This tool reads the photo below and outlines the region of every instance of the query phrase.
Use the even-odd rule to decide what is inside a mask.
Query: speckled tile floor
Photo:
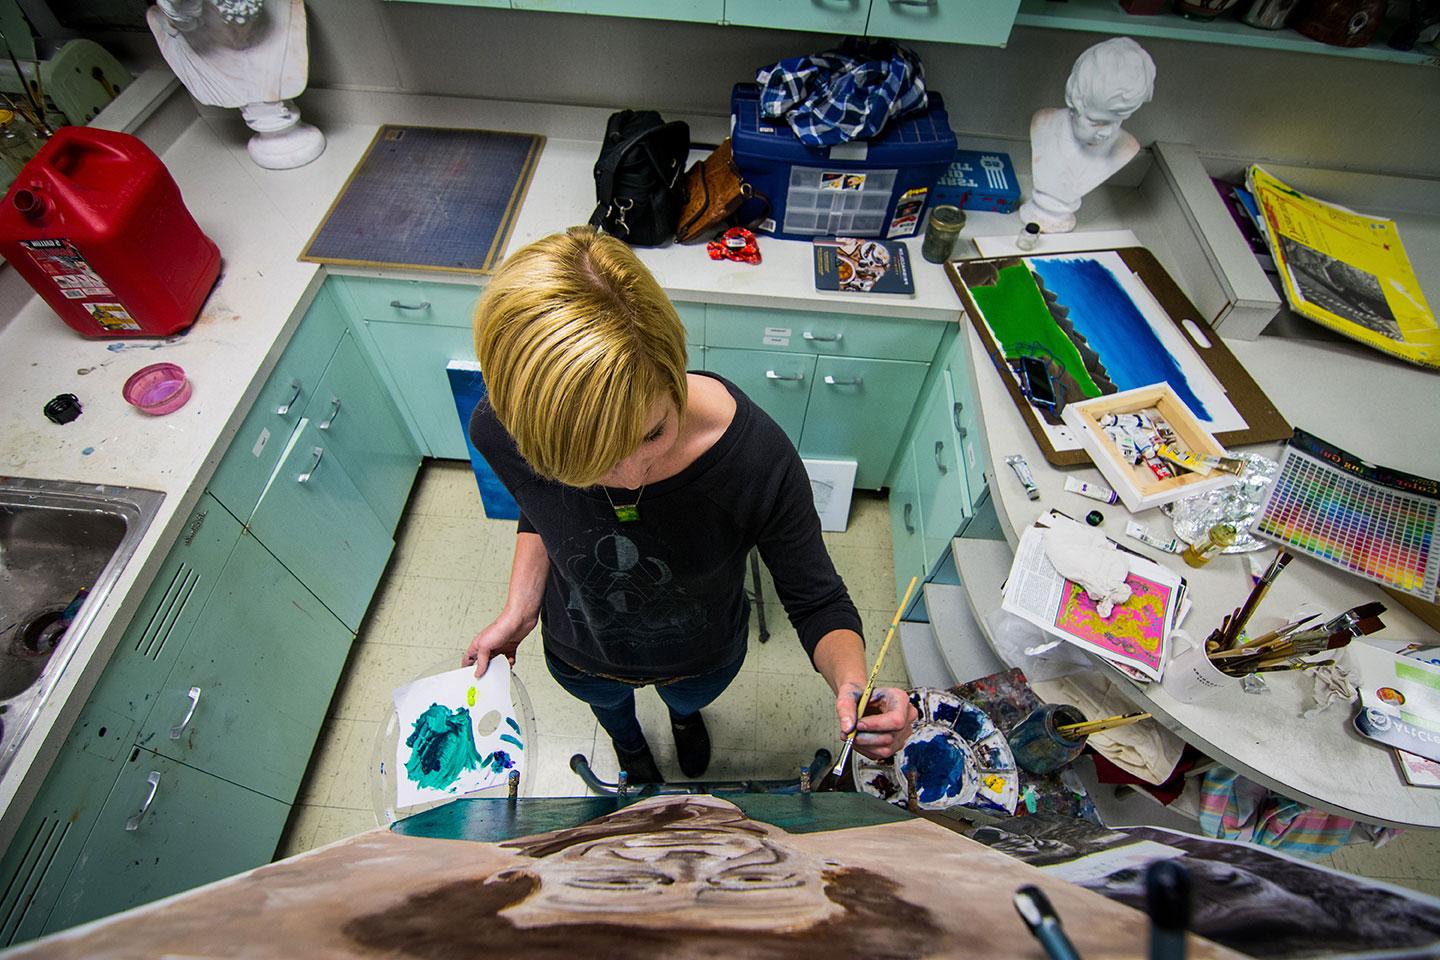
[[[370,763],[395,686],[458,661],[472,636],[498,613],[504,602],[515,523],[485,519],[468,464],[432,460],[423,466],[397,537],[397,547],[342,676],[277,858],[310,849],[376,826]],[[771,640],[760,645],[753,620],[749,655],[737,680],[705,713],[716,748],[708,777],[779,777],[795,774],[819,745],[834,747],[833,701],[823,680],[814,672],[776,598],[767,574],[761,574]],[[527,793],[538,796],[581,796],[586,789],[567,764],[572,753],[585,753],[602,778],[613,780],[617,764],[609,743],[587,707],[560,689],[544,667],[537,634],[522,644],[515,668],[535,711],[538,751]],[[845,578],[870,634],[878,633],[893,613],[893,577],[888,506],[882,495],[857,493],[846,532],[825,535],[838,569]],[[1383,848],[1349,846],[1332,857],[1334,867],[1440,895],[1440,831],[1409,830]],[[652,689],[638,694],[638,713],[664,774],[679,779],[664,707]],[[881,678],[896,685],[908,684],[900,656],[889,657]]]

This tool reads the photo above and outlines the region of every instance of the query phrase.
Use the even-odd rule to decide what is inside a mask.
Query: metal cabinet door
[[[655,18],[702,23],[720,23],[724,16],[725,0],[667,0],[663,3],[657,3],[653,0],[511,0],[512,9],[520,10],[589,14],[644,18]]]
[[[328,288],[322,288],[301,322],[210,481],[209,491],[240,520],[248,522],[344,331],[346,323]]]
[[[471,329],[424,323],[379,322],[366,319],[365,328],[375,348],[375,354],[383,364],[398,393],[398,400],[407,409],[427,448],[421,453],[438,458],[468,460],[468,450],[447,376],[447,364],[453,360],[474,361],[475,355]]]
[[[386,388],[376,379],[353,337],[347,332],[341,341],[304,414],[326,437],[327,444],[343,465],[386,530],[394,532],[418,470],[420,456]]]
[[[138,748],[128,758],[47,923],[46,932],[52,932],[167,896],[264,864],[271,859],[290,809],[283,803]]]
[[[250,531],[353,633],[359,626],[395,543],[383,526],[337,457],[328,454],[328,437],[307,420],[302,420],[271,482],[262,497],[249,524]]]
[[[137,741],[144,748],[288,803],[294,800],[351,643],[352,634],[253,537],[242,537]]]
[[[1019,7],[1019,0],[872,0],[866,34],[873,37],[984,45],[1002,47],[1006,44]]]
[[[719,374],[735,384],[775,421],[797,447],[805,424],[816,362],[815,357],[802,354],[722,348],[707,348],[705,352],[705,369]]]
[[[799,447],[802,456],[820,459],[852,459],[857,461],[856,488],[879,489],[883,485],[927,372],[927,364],[907,361],[821,357],[817,362],[814,386]]]
[[[901,600],[912,576],[924,579],[928,571],[923,524],[916,473],[911,450],[909,446],[901,452],[895,471],[890,479],[890,497],[889,502],[896,583],[896,603]]]
[[[942,377],[928,395],[912,440],[912,449],[917,476],[922,514],[925,520],[926,557],[938,557],[947,549],[951,539],[970,512],[970,504],[961,457],[951,419],[952,412],[948,391]]]

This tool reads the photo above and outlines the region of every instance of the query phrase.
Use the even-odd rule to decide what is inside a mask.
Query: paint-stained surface
[[[42,941],[16,954],[50,958],[192,956],[371,958],[437,958],[483,956],[571,959],[578,955],[689,960],[705,957],[826,960],[842,957],[940,957],[1033,958],[1041,954],[1015,915],[1009,896],[1020,884],[1035,883],[1048,894],[1083,957],[1133,956],[1144,952],[1148,925],[1143,915],[930,823],[916,820],[796,835],[746,817],[737,807],[712,797],[668,797],[643,801],[589,823],[502,844],[414,838],[377,830],[88,928],[75,937]],[[1189,954],[1199,960],[1237,957],[1205,941],[1191,940]]]
[[[451,788],[464,772],[480,767],[481,758],[475,746],[470,713],[466,706],[451,710],[437,703],[432,705],[415,721],[404,743],[412,751],[405,768],[409,780],[424,788],[445,790]]]

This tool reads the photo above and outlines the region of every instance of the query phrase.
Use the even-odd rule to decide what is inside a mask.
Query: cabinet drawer
[[[706,346],[748,349],[780,349],[800,351],[821,355],[921,361],[928,363],[934,356],[944,329],[941,323],[904,319],[881,319],[852,315],[780,310],[764,310],[711,304],[706,308]]]
[[[338,458],[328,454],[328,439],[308,421],[303,420],[250,522],[250,531],[352,632],[357,630],[393,547],[393,540],[377,519]]]
[[[605,15],[642,18],[655,18],[704,23],[719,23],[723,19],[725,0],[667,0],[662,5],[650,0],[512,0],[511,9],[520,10]]]
[[[872,0],[725,0],[725,20],[732,24],[838,34],[863,34]]]
[[[873,37],[987,45],[1001,47],[1006,45],[1020,0],[894,0],[872,0],[866,34]]]
[[[917,476],[926,544],[926,556],[939,557],[970,511],[968,490],[951,420],[952,413],[948,392],[943,382],[937,381],[928,399],[912,441],[912,450]]]
[[[925,578],[928,568],[925,550],[923,526],[915,468],[910,448],[906,447],[899,456],[895,470],[890,479],[890,495],[889,502],[896,583],[896,603],[901,600],[912,576]]]
[[[47,932],[59,930],[232,875],[269,862],[290,810],[286,804],[137,748],[127,760],[47,923]]]
[[[973,399],[973,392],[967,379],[957,381],[952,370],[947,368],[944,375],[951,412],[951,420],[961,452],[960,460],[971,505],[978,503],[986,485],[985,475],[989,468],[988,459],[982,426],[978,414],[978,405]]]
[[[686,329],[686,343],[692,347],[701,347],[705,342],[705,327],[707,308],[705,304],[689,302],[671,301]],[[692,368],[699,368],[698,350],[691,350],[690,364]]]
[[[708,348],[705,352],[705,369],[719,374],[735,384],[776,422],[797,447],[805,424],[816,360],[813,356],[791,353]]]
[[[98,709],[110,710],[135,724],[143,722],[153,706],[154,693],[163,684],[216,584],[241,532],[241,524],[208,495],[204,495],[190,516],[179,539],[171,549],[92,692],[86,714]],[[121,736],[117,723],[110,722],[105,736]],[[122,736],[126,746],[133,740]]]
[[[362,320],[417,322],[472,329],[474,308],[480,291],[478,286],[421,281],[361,278],[346,276],[336,278],[351,297]]]
[[[820,459],[852,459],[857,461],[856,487],[870,489],[882,487],[927,373],[927,365],[919,362],[824,357],[817,359],[814,384],[799,447],[801,456]]]
[[[242,522],[249,519],[262,493],[345,330],[345,321],[327,286],[320,291],[260,393],[211,480],[208,490]]]
[[[354,339],[347,330],[304,415],[326,436],[328,445],[339,458],[383,526],[391,532],[396,528],[418,469],[420,455],[387,390],[374,375]]]
[[[351,634],[254,537],[242,537],[186,648],[175,665],[137,742],[157,753],[287,803],[293,802],[350,646]]]

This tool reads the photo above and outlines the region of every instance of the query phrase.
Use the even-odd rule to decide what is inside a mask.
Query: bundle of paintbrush
[[[1302,661],[1297,658],[1342,648],[1355,638],[1372,634],[1384,627],[1379,615],[1385,611],[1384,603],[1376,601],[1353,608],[1318,626],[1305,627],[1317,614],[1295,621],[1237,648],[1210,653],[1210,661],[1221,671],[1232,676],[1280,670],[1293,670],[1333,664],[1334,660]]]
[[[1255,584],[1241,607],[1225,618],[1221,625],[1206,639],[1205,651],[1212,654],[1234,648],[1251,618],[1275,580],[1294,557],[1287,552],[1280,551],[1265,572]]]

